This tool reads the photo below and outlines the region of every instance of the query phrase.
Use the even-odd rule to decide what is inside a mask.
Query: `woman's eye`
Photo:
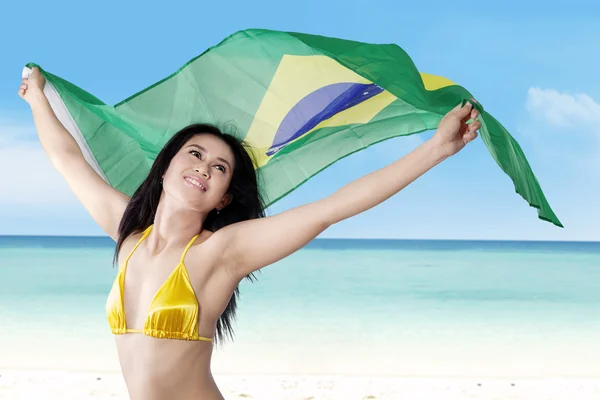
[[[201,158],[201,154],[198,151],[192,150],[190,153],[196,157]]]

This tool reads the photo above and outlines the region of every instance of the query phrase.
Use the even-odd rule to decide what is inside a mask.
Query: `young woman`
[[[131,398],[144,400],[185,399],[222,400],[222,396],[213,379],[210,368],[213,341],[231,332],[231,316],[234,311],[238,284],[254,272],[295,252],[333,224],[372,208],[395,194],[440,162],[455,154],[477,137],[477,113],[468,102],[464,107],[458,106],[445,115],[433,137],[404,157],[343,187],[327,198],[294,208],[271,217],[265,217],[252,161],[242,144],[235,138],[209,125],[192,125],[175,134],[158,155],[147,177],[131,198],[111,188],[86,162],[76,142],[55,116],[43,92],[45,80],[35,67],[29,78],[23,79],[18,93],[30,106],[41,143],[53,165],[62,175],[73,192],[100,227],[117,243],[115,255],[120,267],[106,303],[109,326],[114,334],[122,371]]]

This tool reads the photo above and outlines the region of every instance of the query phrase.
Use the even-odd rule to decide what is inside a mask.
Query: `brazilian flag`
[[[45,92],[58,117],[79,144],[87,160],[111,186],[129,195],[140,185],[161,148],[175,132],[190,124],[203,122],[234,127],[234,133],[254,147],[255,166],[261,178],[263,193],[268,206],[281,199],[316,174],[342,158],[386,139],[436,129],[442,117],[456,105],[473,97],[466,89],[445,78],[418,71],[408,54],[395,44],[372,44],[307,34],[258,29],[238,31],[188,62],[171,75],[114,105],[108,105],[81,88],[31,62],[24,70],[24,74],[36,65],[47,80]],[[515,191],[537,210],[540,219],[562,226],[547,201],[518,143],[479,103],[475,105],[480,111],[481,137],[495,161],[514,183]]]

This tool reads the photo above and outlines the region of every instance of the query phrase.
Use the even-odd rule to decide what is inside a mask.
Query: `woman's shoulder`
[[[204,230],[190,247],[185,257],[185,261],[186,267],[193,268],[200,268],[205,269],[218,267],[223,255],[227,250],[227,244],[226,239],[220,230],[212,232]]]
[[[122,268],[125,261],[144,234],[145,230],[141,229],[142,230],[137,230],[133,232],[123,239],[118,250],[117,259],[119,267]],[[115,244],[118,245],[118,242]]]

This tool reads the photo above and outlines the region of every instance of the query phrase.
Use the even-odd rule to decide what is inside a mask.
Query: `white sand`
[[[490,400],[584,400],[600,399],[600,379],[562,379],[558,378],[509,380],[505,379],[429,378],[396,378],[313,376],[278,376],[272,375],[248,376],[216,375],[216,380],[226,399],[297,400],[396,400],[404,399],[417,400],[467,400],[481,399]],[[21,371],[0,371],[0,399],[21,399],[25,400],[44,399],[78,400],[83,399],[128,399],[124,383],[120,375],[115,373],[61,372],[19,370]]]

